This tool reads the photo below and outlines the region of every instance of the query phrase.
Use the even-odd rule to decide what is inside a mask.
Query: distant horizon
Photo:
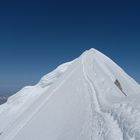
[[[0,62],[1,66],[0,73],[0,95],[4,94],[13,94],[20,90],[23,87],[27,85],[33,85],[38,82],[41,77],[51,71],[57,66],[65,62],[75,59],[84,51],[91,48],[94,48],[100,51],[109,57],[125,70],[125,71],[140,84],[140,65],[139,61],[140,59],[140,19],[139,17],[140,13],[139,2],[119,1],[112,1],[110,0],[106,1],[102,0],[96,1],[85,0],[77,1],[79,0],[63,1],[41,1],[26,0],[24,1],[0,1],[0,16],[1,20],[0,25]]]

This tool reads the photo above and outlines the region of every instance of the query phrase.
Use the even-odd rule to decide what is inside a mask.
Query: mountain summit
[[[0,140],[140,140],[140,85],[123,71],[122,69],[109,58],[100,52],[94,49],[91,49],[86,51],[78,58],[70,62],[60,65],[53,71],[42,77],[40,81],[34,86],[27,86],[14,95],[10,97],[6,103],[0,106]]]

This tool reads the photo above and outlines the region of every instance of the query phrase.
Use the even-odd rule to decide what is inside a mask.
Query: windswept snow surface
[[[10,97],[6,103],[0,106],[0,140],[140,140],[140,85],[124,72],[121,68],[105,55],[94,49],[91,49],[86,51],[78,58],[72,61],[59,66],[54,71],[42,77],[37,85],[25,87],[21,91]]]

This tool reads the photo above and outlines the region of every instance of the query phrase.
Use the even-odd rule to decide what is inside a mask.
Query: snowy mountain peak
[[[55,70],[42,77],[40,81],[34,86],[29,86],[24,88],[14,95],[10,97],[6,103],[0,106],[0,140],[23,140],[27,139],[42,140],[103,140],[136,140],[140,139],[140,119],[140,106],[139,102],[140,96],[140,87],[138,83],[129,76],[115,63],[109,58],[97,50],[92,48],[92,49],[85,51],[81,56],[74,60],[58,66]]]

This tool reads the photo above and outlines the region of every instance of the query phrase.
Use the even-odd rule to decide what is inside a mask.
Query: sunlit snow
[[[109,58],[95,49],[91,49],[86,51],[79,57],[71,62],[66,63],[60,66],[50,73],[44,76],[41,79],[37,85],[33,86],[28,86],[9,98],[7,102],[0,106],[0,140],[140,140],[140,85],[129,76],[116,64]]]

